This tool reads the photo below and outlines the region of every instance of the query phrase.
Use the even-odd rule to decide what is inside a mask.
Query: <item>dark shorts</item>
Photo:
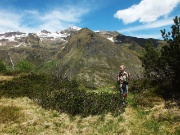
[[[128,85],[124,84],[120,84],[120,93],[123,94],[128,94]]]

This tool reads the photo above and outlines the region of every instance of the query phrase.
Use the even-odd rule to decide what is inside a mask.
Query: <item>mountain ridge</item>
[[[4,46],[10,42],[14,42],[17,46],[18,44],[19,41],[19,45],[22,44],[22,43],[26,37],[30,34],[34,34],[38,36],[39,37],[41,41],[46,40],[60,40],[63,42],[65,42],[69,36],[77,32],[82,29],[82,28],[75,26],[73,26],[69,28],[61,31],[51,32],[47,30],[42,30],[38,32],[32,33],[28,33],[17,31],[13,31],[1,32],[0,35],[0,46]],[[131,36],[127,36],[123,35],[116,31],[106,31],[102,30],[104,31],[94,31],[94,32],[99,34],[104,37],[105,37],[112,42],[114,42],[118,44],[120,44],[123,42],[127,43],[131,41],[134,41],[142,46],[145,44],[148,39],[132,37]],[[153,43],[157,46],[157,41],[159,41],[159,39],[151,39]]]
[[[57,76],[66,77],[71,79],[76,78],[83,81],[88,85],[98,86],[102,86],[115,81],[116,79],[115,77],[119,71],[119,67],[122,63],[126,66],[126,70],[132,74],[132,77],[134,77],[138,74],[142,74],[141,62],[138,57],[141,56],[143,48],[143,44],[139,44],[138,42],[134,41],[132,37],[125,36],[117,32],[105,31],[93,31],[87,28],[76,29],[78,28],[73,27],[66,30],[55,33],[61,35],[61,38],[57,38],[53,39],[47,36],[48,34],[52,36],[52,33],[46,30],[41,31],[42,37],[38,36],[38,34],[30,33],[28,35],[18,39],[16,36],[15,41],[9,41],[5,39],[0,39],[0,59],[3,60],[10,70],[11,65],[12,66],[9,59],[10,55],[15,65],[22,60],[27,60],[33,64],[35,68],[34,71],[37,72],[53,73]],[[11,35],[16,34],[22,34],[20,33],[15,33],[11,32]]]
[[[56,74],[59,72],[60,73],[64,73],[64,77],[73,78],[77,78],[81,80],[86,80],[88,84],[89,83],[95,83],[92,85],[98,86],[102,86],[106,84],[107,83],[111,83],[116,80],[115,79],[114,77],[116,76],[119,66],[119,65],[123,63],[126,64],[127,70],[130,70],[135,66],[130,64],[130,63],[126,61],[126,57],[130,57],[131,59],[135,59],[137,65],[140,65],[136,67],[136,72],[140,71],[142,69],[140,68],[141,63],[137,56],[131,54],[127,54],[127,51],[120,46],[119,46],[105,38],[87,28],[85,28],[80,30],[77,34],[70,37],[69,41],[63,50],[59,53],[58,58],[62,60],[61,63],[58,68]]]

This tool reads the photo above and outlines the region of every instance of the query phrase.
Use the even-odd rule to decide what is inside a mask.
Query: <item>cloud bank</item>
[[[167,19],[164,19],[153,22],[142,25],[140,25],[124,29],[119,30],[119,32],[124,33],[122,32],[127,32],[131,31],[129,32],[144,30],[151,29],[160,28],[170,25],[174,24],[173,23],[173,18],[171,17]]]
[[[80,23],[82,16],[89,12],[89,8],[86,6],[80,6],[80,4],[76,4],[78,5],[67,5],[46,10],[46,12],[42,12],[38,10],[35,9],[31,10],[25,10],[27,9],[21,10],[12,10],[0,9],[0,18],[4,18],[2,19],[0,19],[0,30],[1,32],[9,30],[12,30],[26,32],[36,32],[41,30],[44,29],[51,31],[63,30],[73,25]]]
[[[0,19],[1,17],[0,22],[0,29],[1,31],[4,30],[18,29],[19,27],[19,23],[21,19],[21,15],[11,12],[9,12],[5,10],[0,10]]]
[[[123,23],[127,24],[132,23],[138,21],[142,23],[147,23],[155,21],[159,18],[168,16],[168,14],[172,12],[175,7],[180,3],[180,0],[142,0],[138,5],[134,5],[126,9],[122,10],[118,10],[114,15],[115,18],[119,18],[118,19],[123,21]]]

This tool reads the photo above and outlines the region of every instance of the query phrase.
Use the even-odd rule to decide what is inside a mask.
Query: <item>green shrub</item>
[[[39,75],[32,73],[31,74],[23,75],[17,78],[15,78],[11,81],[7,81],[0,84],[0,95],[8,97],[21,97],[25,96],[30,98],[34,100],[44,107],[44,108],[53,109],[64,112],[74,115],[78,114],[83,116],[90,115],[100,114],[108,112],[118,112],[120,105],[121,105],[120,96],[119,92],[114,94],[110,93],[89,93],[84,90],[80,90],[79,87],[79,83],[75,80],[62,79],[58,79],[54,77],[42,74]]]
[[[16,69],[22,72],[27,73],[31,72],[33,69],[33,65],[29,62],[25,60],[21,60],[23,61],[19,61],[16,66]]]
[[[156,87],[162,87],[166,86],[169,88],[165,89],[156,89],[161,91],[157,92],[166,97],[173,98],[174,95],[180,95],[179,87],[180,83],[180,34],[180,17],[176,17],[173,19],[174,23],[171,27],[171,32],[167,32],[164,28],[161,32],[163,39],[168,43],[160,49],[159,53],[153,46],[152,42],[148,42],[145,46],[145,51],[142,57],[141,58],[143,65],[145,69],[145,73],[146,77],[150,80],[157,80],[153,82],[157,83]],[[162,84],[162,86],[160,85],[158,84]]]
[[[7,71],[6,67],[2,61],[0,59],[0,73],[5,73]]]
[[[157,80],[153,80],[146,78],[141,78],[143,79],[134,80],[131,82],[130,87],[130,91],[133,93],[134,97],[135,105],[140,106],[152,107],[156,103],[161,99],[157,97],[159,96],[157,95],[160,95],[160,90],[164,84],[160,83],[158,85],[158,81]],[[164,92],[164,89],[163,90]]]
[[[26,96],[30,98],[37,98],[35,97],[39,95],[37,94],[41,94],[44,90],[44,89],[48,83],[47,84],[47,79],[46,75],[40,74],[42,75],[38,75],[31,73],[33,74],[27,74],[23,75],[23,74],[18,77],[13,78],[11,81],[7,81],[3,82],[0,86],[1,91],[0,92],[1,96],[5,96],[13,98],[16,97],[21,97]]]
[[[15,76],[21,73],[21,71],[17,70],[7,70],[4,74],[4,75],[11,76]]]
[[[88,93],[85,91],[77,89],[62,89],[64,90],[60,90],[52,91],[51,93],[44,95],[43,96],[41,99],[39,103],[44,107],[47,108],[55,109],[59,111],[61,111],[74,115],[79,114],[84,116],[91,115],[100,114],[108,112],[118,112],[119,108],[121,104],[120,100],[120,96],[119,94],[101,93]]]

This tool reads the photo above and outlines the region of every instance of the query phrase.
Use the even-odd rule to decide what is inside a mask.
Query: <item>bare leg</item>
[[[127,94],[123,94],[123,104],[125,104],[127,96]]]

